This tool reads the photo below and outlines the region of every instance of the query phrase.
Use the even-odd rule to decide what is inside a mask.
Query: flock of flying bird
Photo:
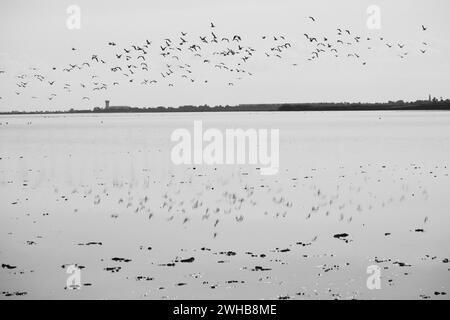
[[[28,72],[15,75],[16,85],[15,95],[26,95],[26,90],[32,83],[46,84],[50,93],[44,99],[53,100],[58,96],[56,88],[62,89],[66,93],[73,92],[75,88],[82,89],[81,100],[90,100],[91,94],[119,86],[124,84],[150,86],[158,84],[173,87],[181,80],[191,83],[208,83],[208,79],[195,68],[201,65],[209,65],[224,75],[228,86],[234,86],[237,81],[253,76],[251,61],[263,50],[263,59],[286,61],[293,67],[299,67],[299,61],[293,58],[289,51],[294,49],[294,40],[282,35],[260,36],[266,48],[258,49],[245,43],[242,36],[237,34],[228,35],[219,33],[215,24],[211,23],[206,35],[191,36],[185,31],[174,37],[162,39],[158,44],[146,39],[143,43],[120,48],[115,41],[108,42],[108,47],[114,51],[110,57],[104,56],[94,53],[79,63],[71,63],[61,68],[53,67],[49,70],[42,70],[36,67],[30,67]],[[325,57],[353,59],[364,67],[368,62],[364,59],[368,53],[381,46],[389,50],[393,50],[399,59],[406,59],[411,52],[418,50],[419,55],[427,53],[428,43],[423,41],[418,49],[401,42],[389,42],[383,37],[364,37],[344,28],[337,28],[333,37],[303,33],[306,44],[301,42],[307,51],[304,62],[309,63]],[[85,71],[81,76],[88,79],[79,83],[69,80],[59,82],[55,80],[58,70],[65,74],[72,74]],[[317,23],[316,19],[311,16],[307,18],[312,24]],[[70,49],[75,55],[79,49],[74,47]],[[421,32],[426,32],[428,28],[422,25]],[[7,74],[6,70],[0,70],[0,75]],[[43,98],[31,95],[32,99]],[[161,59],[156,64],[157,57]]]

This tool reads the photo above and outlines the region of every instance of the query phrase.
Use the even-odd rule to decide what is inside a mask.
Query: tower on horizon
[[[128,106],[120,106],[110,105],[110,100],[105,100],[105,109],[103,110],[114,111],[127,110],[131,108]]]

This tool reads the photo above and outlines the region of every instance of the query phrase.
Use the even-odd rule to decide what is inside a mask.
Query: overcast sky
[[[416,100],[425,98],[430,94],[439,97],[450,98],[450,23],[448,17],[450,2],[446,0],[419,1],[415,0],[376,1],[356,0],[328,0],[310,1],[288,0],[228,0],[224,1],[208,0],[159,0],[125,1],[1,0],[0,5],[0,70],[6,72],[0,74],[0,110],[46,110],[103,106],[105,99],[111,99],[113,104],[140,106],[174,106],[190,104],[223,104],[287,102]],[[165,60],[160,55],[159,46],[167,36],[178,44],[181,31],[188,33],[187,39],[202,46],[199,35],[211,36],[211,30],[220,37],[242,36],[242,46],[249,46],[255,49],[254,56],[240,67],[253,75],[241,77],[225,73],[212,65],[224,61],[231,64],[239,61],[213,55],[204,45],[202,59],[186,52],[178,54],[184,63],[191,65],[195,82],[186,81],[178,76],[168,80],[161,77],[160,73],[168,62],[176,70],[177,60]],[[108,69],[118,64],[114,56],[133,44],[142,45],[147,39],[152,41],[146,61],[150,67],[148,73],[137,73],[135,82],[129,83],[127,77],[112,72]],[[316,47],[309,42],[303,34],[307,33],[321,39],[326,36],[337,47],[337,28],[349,29],[354,36],[361,36],[364,42],[342,47],[339,58],[324,54],[316,61],[307,61]],[[261,39],[264,35],[271,39],[282,34],[293,47],[282,53],[282,58],[264,56],[274,42]],[[367,26],[367,7],[377,4],[381,10],[381,30],[370,30]],[[66,11],[70,5],[77,5],[81,10],[81,29],[68,30],[66,22],[69,15]],[[86,61],[93,65],[89,70],[61,72],[70,63],[81,65]],[[108,83],[108,89],[92,91],[92,82],[97,80],[101,83]],[[107,61],[105,65],[94,64],[91,60],[92,53]],[[142,79],[159,80],[155,85],[140,85]],[[46,77],[41,83],[34,74],[41,74]],[[347,57],[347,53],[357,53],[361,58]],[[16,85],[22,81],[28,82],[25,89]],[[210,65],[201,61],[207,57],[213,61]],[[238,45],[219,43],[224,48]],[[72,92],[62,88],[69,83]],[[315,16],[316,22],[311,21],[307,16]],[[111,41],[118,44],[114,47],[107,45]],[[16,78],[22,74],[27,74],[27,78]],[[217,26],[210,29],[211,21]],[[82,88],[80,83],[87,84],[87,88]],[[429,28],[423,32],[422,24]],[[390,50],[385,43],[393,44]],[[50,86],[47,81],[56,81]],[[116,80],[120,85],[111,85]],[[93,81],[92,75],[99,75]],[[402,50],[398,44],[405,45]]]

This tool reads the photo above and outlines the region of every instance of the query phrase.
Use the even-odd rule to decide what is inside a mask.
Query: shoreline
[[[35,115],[58,114],[106,114],[129,113],[215,113],[238,112],[317,112],[324,111],[328,112],[343,111],[450,111],[450,101],[441,103],[421,105],[385,106],[375,104],[359,105],[355,106],[354,104],[333,106],[329,105],[323,105],[315,106],[310,104],[306,105],[292,104],[270,105],[259,105],[254,107],[246,106],[226,107],[228,108],[218,107],[193,107],[165,108],[161,107],[155,108],[119,108],[110,110],[95,108],[92,110],[79,110],[57,111],[20,111],[0,112],[0,115]]]

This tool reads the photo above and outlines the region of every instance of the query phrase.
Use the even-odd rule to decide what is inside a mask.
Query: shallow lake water
[[[121,114],[0,116],[0,299],[88,299],[135,299],[447,299],[450,285],[450,177],[450,112],[337,112]],[[258,165],[174,165],[171,160],[171,133],[178,128],[193,130],[194,120],[202,120],[204,128],[280,129],[279,173],[271,176],[262,176]],[[69,265],[79,266],[81,285],[67,288]],[[380,286],[375,288],[366,285],[374,266],[379,270]]]

